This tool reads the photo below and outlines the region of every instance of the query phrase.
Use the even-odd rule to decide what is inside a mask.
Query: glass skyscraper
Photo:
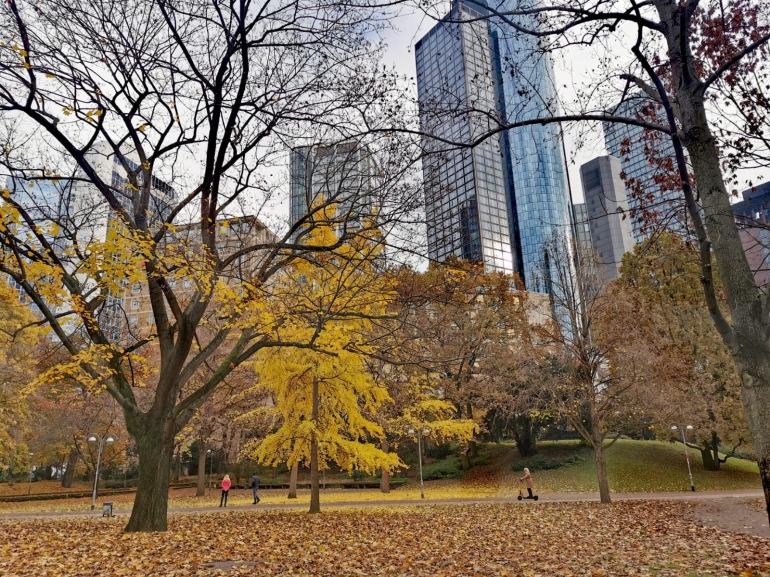
[[[373,194],[377,179],[377,168],[375,160],[367,147],[353,141],[347,141],[335,144],[323,144],[292,148],[290,155],[290,224],[294,224],[306,215],[321,197],[325,203],[335,203],[335,224],[338,234],[352,233],[361,228],[361,219],[372,216],[374,209]],[[294,241],[301,235],[299,230],[294,236]]]
[[[624,178],[634,238],[637,243],[645,239],[653,229],[665,229],[685,235],[687,231],[687,215],[680,187],[669,185],[671,178],[670,170],[667,166],[674,159],[675,155],[670,139],[664,135],[647,134],[642,127],[624,124],[603,122],[606,153],[620,159]],[[612,112],[616,115],[634,118],[659,107],[646,95],[638,94],[631,97]]]
[[[430,257],[441,261],[451,253],[473,261],[463,250],[462,239],[468,236],[462,217],[462,207],[478,207],[481,254],[476,260],[485,262],[487,269],[518,273],[529,291],[548,292],[549,280],[542,275],[546,241],[557,233],[571,236],[571,215],[561,137],[558,125],[532,125],[508,130],[489,138],[469,149],[426,138],[427,159],[424,163],[424,173]],[[422,128],[429,135],[455,143],[474,143],[482,134],[491,132],[503,125],[553,116],[557,110],[552,64],[547,53],[539,51],[537,37],[519,33],[511,26],[501,22],[476,2],[456,0],[449,14],[416,45],[417,77]],[[524,7],[524,0],[506,0],[493,3],[495,10],[502,12]],[[537,27],[535,21],[525,21],[524,26]]]
[[[422,131],[436,137],[424,139],[426,154],[423,164],[429,258],[441,262],[451,255],[473,262],[483,262],[487,270],[511,274],[517,270],[514,264],[514,240],[511,235],[510,209],[500,137],[494,135],[472,148],[444,144],[440,139],[454,143],[471,143],[497,126],[497,92],[492,70],[493,55],[487,24],[476,9],[459,1],[447,16],[441,21],[416,44],[416,65]]]

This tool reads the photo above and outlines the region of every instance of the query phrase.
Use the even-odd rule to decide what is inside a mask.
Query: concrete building
[[[624,183],[621,177],[621,161],[613,156],[604,156],[593,159],[580,167],[581,182],[585,201],[585,216],[589,225],[591,244],[604,268],[605,275],[608,280],[617,277],[623,255],[632,249],[635,244]]]
[[[528,290],[546,292],[548,284],[541,271],[545,255],[544,243],[556,233],[569,234],[571,221],[562,145],[557,126],[533,125],[493,134],[500,124],[551,116],[556,95],[550,58],[540,52],[536,38],[512,32],[513,28],[497,22],[482,5],[455,0],[449,13],[415,45],[421,128],[428,136],[423,143],[427,154],[423,164],[429,257],[440,262],[450,255],[485,264],[486,270],[519,274]],[[505,0],[494,8],[503,11],[516,9],[518,0]]]

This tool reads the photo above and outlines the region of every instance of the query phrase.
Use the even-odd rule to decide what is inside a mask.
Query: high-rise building
[[[733,209],[739,226],[742,244],[758,287],[767,290],[770,286],[770,226],[770,181],[742,192],[743,200],[733,205]]]
[[[585,202],[585,211],[590,229],[591,244],[604,268],[605,277],[609,280],[617,277],[623,255],[634,248],[634,239],[628,211],[628,205],[624,183],[621,177],[621,162],[613,156],[602,156],[583,164],[580,169],[581,180]]]
[[[535,124],[509,129],[502,136],[509,192],[514,213],[515,234],[517,238],[521,257],[521,273],[528,290],[545,291],[548,280],[543,276],[544,245],[557,234],[571,237],[571,206],[561,132],[558,124]],[[549,52],[541,48],[539,39],[534,35],[520,32],[508,23],[493,17],[489,21],[493,48],[496,82],[500,89],[499,100],[500,116],[505,125],[560,115],[552,60]],[[510,13],[537,8],[540,4],[539,0],[487,0],[496,13]],[[537,16],[512,16],[517,25],[536,31],[539,26]]]
[[[647,237],[651,229],[663,229],[686,235],[686,213],[683,196],[679,188],[671,185],[671,163],[675,155],[670,139],[662,134],[653,134],[638,126],[627,124],[604,122],[603,127],[606,152],[620,160],[624,179],[634,238],[637,243]],[[617,110],[611,111],[614,115],[635,118],[648,119],[650,111],[656,111],[657,105],[644,94],[637,94],[622,103]]]
[[[511,274],[516,272],[511,216],[500,137],[495,135],[470,148],[448,145],[441,141],[469,143],[490,132],[496,126],[498,99],[493,73],[493,55],[488,26],[476,7],[457,1],[447,16],[435,26],[416,44],[415,51],[421,126],[424,133],[434,136],[423,141],[426,151],[423,166],[429,258],[441,262],[451,255],[473,262],[483,262],[488,270]]]
[[[512,27],[498,24],[480,3],[455,0],[450,13],[416,44],[417,79],[422,130],[427,134],[424,145],[427,154],[423,164],[429,256],[439,262],[452,255],[485,264],[487,270],[519,274],[529,291],[548,292],[548,283],[541,273],[545,255],[545,243],[557,233],[569,235],[571,220],[562,142],[557,126],[532,125],[495,134],[502,124],[551,116],[554,110],[555,93],[551,63],[547,54],[541,54],[535,37],[516,33]],[[515,9],[522,0],[506,0],[494,6],[499,12]]]
[[[325,203],[334,203],[336,227],[340,235],[346,232],[353,232],[361,227],[362,219],[373,215],[375,207],[374,196],[379,174],[376,161],[369,148],[354,141],[347,141],[336,144],[323,144],[292,148],[290,156],[290,217],[292,225],[308,214],[315,203],[322,198]],[[301,230],[294,235],[295,240],[301,236]]]

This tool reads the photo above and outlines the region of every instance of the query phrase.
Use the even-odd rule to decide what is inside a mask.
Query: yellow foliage
[[[261,383],[270,389],[283,420],[279,430],[266,438],[253,453],[262,463],[309,463],[312,435],[317,437],[320,468],[325,468],[333,461],[343,468],[371,473],[383,468],[391,470],[402,465],[396,455],[383,452],[371,442],[384,436],[383,428],[368,417],[390,398],[386,389],[375,382],[365,365],[365,356],[375,350],[371,342],[373,319],[387,317],[386,308],[397,297],[389,277],[376,272],[376,258],[380,248],[373,238],[346,243],[336,251],[314,253],[311,260],[298,258],[287,275],[280,279],[274,289],[274,297],[267,306],[277,321],[270,336],[274,340],[297,345],[264,349],[255,357],[254,365]],[[318,247],[335,245],[335,235],[332,226],[320,225],[310,232],[307,244]],[[317,418],[313,417],[314,383],[317,388]]]

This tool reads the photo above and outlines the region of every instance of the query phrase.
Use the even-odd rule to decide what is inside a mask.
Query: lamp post
[[[418,454],[419,468],[420,482],[421,498],[425,499],[424,490],[423,474],[422,461],[421,446],[422,434],[429,435],[431,430],[427,428],[423,429],[418,428],[416,431],[417,436]],[[408,432],[411,435],[415,434],[415,429],[409,429]]]
[[[34,454],[35,453],[31,452],[29,454],[31,458],[31,461],[29,474],[28,491],[28,495],[31,495],[31,485],[33,477],[34,463]]]
[[[211,488],[211,480],[213,472],[213,456],[212,451],[211,449],[207,449],[207,453],[210,457],[209,477],[208,484],[209,488]]]
[[[676,424],[672,424],[669,428],[673,431],[679,430],[681,433],[682,440],[684,447],[691,489],[694,493],[695,489],[694,481],[691,469],[690,458],[685,436],[685,430],[690,431],[694,429],[692,425],[681,426]]]
[[[112,443],[118,438],[114,435],[104,433],[106,434],[101,437],[95,434],[90,434],[86,437],[88,442],[96,442],[98,450],[97,455],[97,460],[95,472],[94,487],[93,486],[91,509],[93,511],[95,507],[95,503],[97,495],[100,467],[100,463],[104,447],[106,443]]]

